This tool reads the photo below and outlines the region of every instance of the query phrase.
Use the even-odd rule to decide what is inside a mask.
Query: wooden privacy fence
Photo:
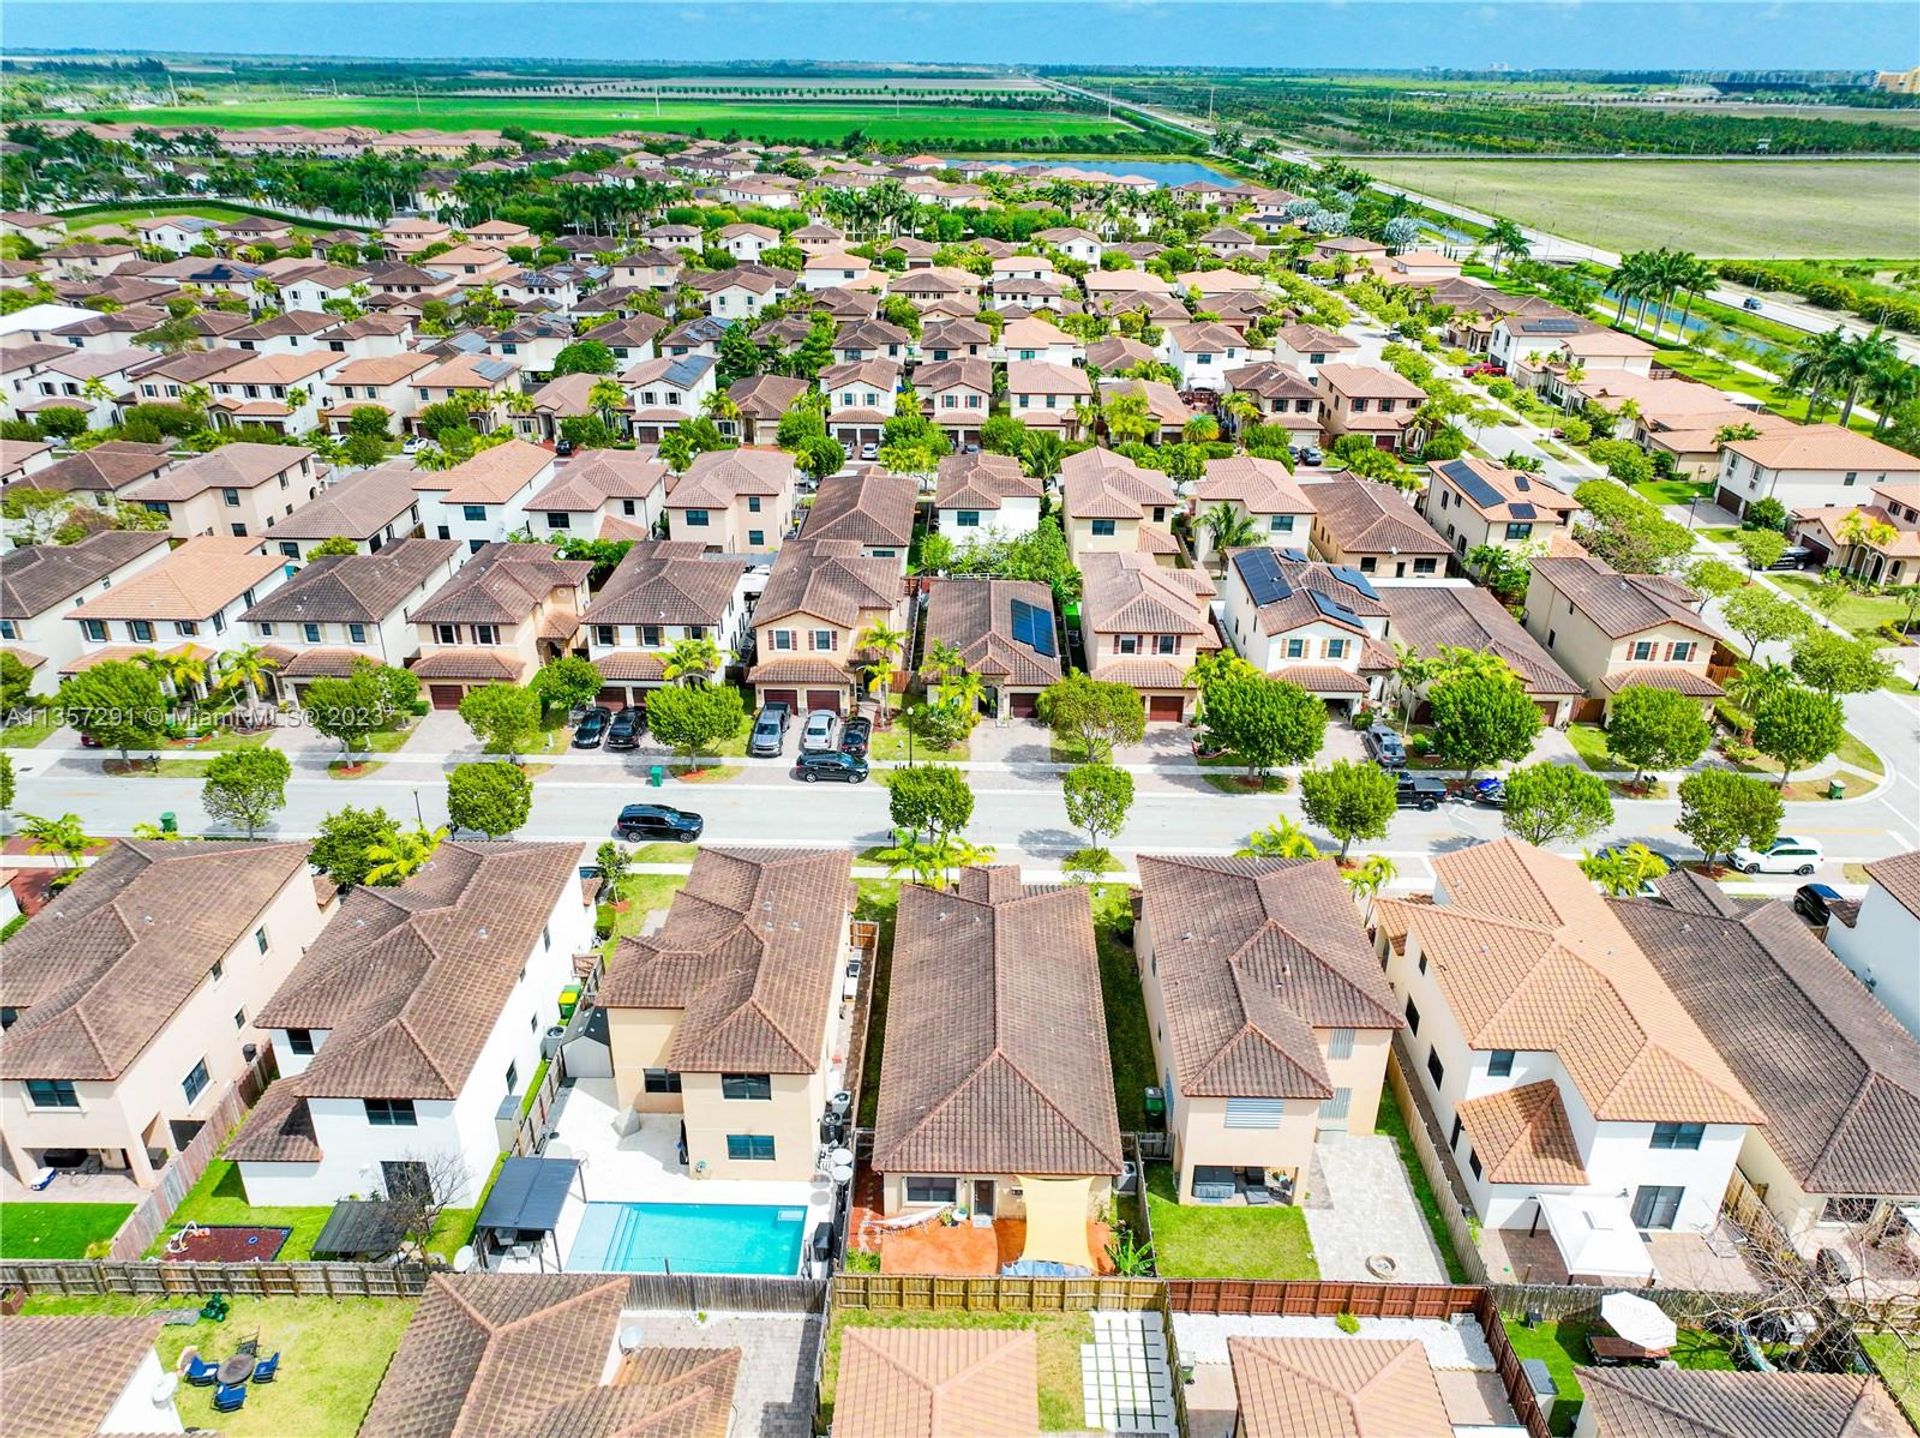
[[[540,1088],[531,1096],[531,1102],[519,1120],[509,1152],[514,1158],[538,1155],[548,1135],[548,1119],[567,1074],[563,1048],[556,1047],[550,1058]]]
[[[255,1297],[358,1297],[389,1298],[414,1296],[424,1291],[430,1270],[418,1264],[391,1265],[348,1263],[195,1263],[33,1260],[0,1262],[0,1288],[15,1287],[34,1293],[76,1296],[112,1294],[144,1297],[192,1299],[216,1293]]]
[[[1727,1295],[1693,1290],[1668,1288],[1494,1284],[1487,1289],[1500,1313],[1513,1320],[1535,1313],[1543,1321],[1557,1321],[1578,1317],[1597,1317],[1601,1300],[1615,1291],[1624,1291],[1655,1304],[1678,1323],[1693,1326],[1716,1312],[1726,1311]]]
[[[1464,1204],[1465,1188],[1450,1152],[1443,1148],[1438,1138],[1438,1125],[1423,1091],[1408,1079],[1411,1055],[1403,1034],[1395,1033],[1386,1073],[1387,1082],[1399,1105],[1419,1163],[1434,1194],[1437,1207],[1455,1253],[1470,1283],[1485,1283],[1488,1276],[1471,1229]]]
[[[163,1170],[154,1189],[150,1190],[116,1233],[107,1256],[114,1260],[138,1259],[161,1233],[218,1152],[227,1134],[251,1108],[277,1070],[269,1043],[229,1089],[192,1140]]]
[[[1164,1285],[1160,1280],[1135,1278],[956,1278],[931,1276],[840,1273],[833,1280],[833,1306],[901,1311],[1050,1312],[1077,1312],[1095,1309],[1142,1310],[1162,1307]]]
[[[1318,1281],[1165,1279],[1168,1305],[1172,1312],[1211,1316],[1273,1316],[1330,1317],[1345,1312],[1357,1317],[1445,1319],[1455,1313],[1475,1311],[1485,1291],[1475,1286]]]
[[[654,1274],[630,1274],[626,1306],[630,1309],[743,1312],[822,1313],[826,1307],[829,1285],[826,1279],[741,1275]]]

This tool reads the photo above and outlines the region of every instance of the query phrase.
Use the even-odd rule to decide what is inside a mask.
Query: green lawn
[[[0,1257],[12,1259],[76,1259],[86,1257],[88,1248],[95,1243],[110,1241],[136,1205],[116,1203],[41,1203],[23,1202],[0,1205]]]
[[[1303,1210],[1294,1205],[1232,1206],[1177,1202],[1172,1165],[1148,1164],[1147,1199],[1157,1271],[1162,1277],[1315,1280],[1319,1275]]]
[[[831,1423],[844,1329],[850,1326],[919,1329],[978,1329],[1034,1332],[1037,1342],[1039,1427],[1046,1432],[1084,1432],[1084,1414],[1080,1348],[1093,1339],[1091,1316],[1084,1312],[1063,1313],[969,1312],[918,1310],[884,1311],[837,1306],[828,1336],[820,1399],[823,1422]]]
[[[1885,640],[1878,630],[1880,623],[1903,623],[1906,616],[1905,605],[1890,597],[1850,592],[1842,599],[1828,618],[1857,636]],[[1811,604],[1811,597],[1818,585],[1817,577],[1808,574],[1776,573],[1768,576],[1796,597]]]
[[[1651,481],[1631,486],[1635,493],[1655,504],[1686,507],[1694,500],[1711,498],[1715,488],[1711,483],[1672,479]]]
[[[415,1309],[415,1300],[233,1297],[227,1321],[160,1328],[156,1346],[163,1366],[171,1371],[188,1345],[211,1357],[225,1357],[238,1341],[257,1332],[262,1356],[280,1352],[280,1367],[272,1384],[249,1385],[246,1406],[233,1414],[216,1414],[212,1407],[213,1389],[180,1385],[175,1404],[188,1429],[216,1431],[230,1438],[354,1438]],[[108,1296],[79,1298],[30,1297],[24,1311],[29,1314],[142,1315],[199,1301]]]
[[[270,211],[197,199],[176,202],[169,200],[146,205],[91,208],[66,212],[69,234],[81,231],[116,231],[137,221],[164,216],[191,216],[225,223],[260,215],[286,219],[292,226],[296,235],[315,235],[342,228],[364,229],[364,225],[340,225],[318,226]]]
[[[1606,771],[1615,769],[1620,766],[1611,758],[1604,729],[1596,723],[1573,723],[1568,726],[1566,732],[1569,742],[1589,769]]]
[[[905,724],[897,724],[892,729],[876,730],[872,734],[869,758],[871,762],[890,761],[903,762],[909,759],[909,734]],[[925,742],[917,739],[912,742],[911,758],[916,761],[962,761],[970,758],[970,745],[966,739],[944,750],[936,749]]]
[[[273,1207],[249,1204],[236,1163],[215,1158],[146,1253],[149,1258],[161,1256],[168,1238],[190,1221],[203,1225],[233,1225],[289,1228],[288,1239],[276,1256],[280,1261],[305,1261],[311,1258],[314,1245],[331,1210],[330,1205]]]
[[[895,879],[856,879],[857,898],[854,917],[879,924],[879,939],[873,974],[869,977],[870,995],[859,1099],[859,1125],[870,1128],[875,1121],[884,1046],[891,959],[900,885]]]
[[[1738,527],[1704,527],[1697,531],[1701,536],[1711,541],[1722,544],[1731,543],[1743,531]]]
[[[1877,778],[1884,777],[1884,768],[1877,753],[1849,731],[1844,733],[1835,757],[1842,763]],[[1776,760],[1761,754],[1750,762],[1738,765],[1743,771],[1762,775],[1779,776],[1783,768]],[[1825,797],[1826,779],[1820,779],[1812,785],[1818,792],[1810,797]],[[1855,776],[1840,775],[1856,791],[1865,787]],[[1789,784],[1789,790],[1797,787],[1799,780]]]
[[[35,710],[36,717],[26,721],[0,728],[0,748],[31,748],[37,746],[60,727],[60,719],[51,710]]]
[[[669,908],[674,895],[687,881],[687,876],[675,874],[630,874],[622,882],[620,896],[629,906],[623,911],[612,911],[606,903],[601,904],[601,918],[610,921],[612,935],[607,944],[607,953],[611,954],[615,943],[621,936],[639,932],[651,910]]]
[[[1861,1346],[1911,1423],[1920,1429],[1920,1350],[1909,1350],[1897,1335],[1890,1333],[1869,1334],[1860,1332],[1857,1336]]]
[[[691,863],[699,853],[697,844],[684,844],[662,841],[638,845],[629,854],[630,861],[637,863]]]
[[[1517,1357],[1542,1359],[1547,1365],[1558,1393],[1550,1431],[1557,1436],[1573,1433],[1584,1396],[1573,1371],[1576,1366],[1592,1366],[1586,1340],[1591,1333],[1608,1331],[1603,1323],[1580,1319],[1546,1322],[1530,1328],[1511,1318],[1504,1323],[1508,1337]],[[1731,1371],[1735,1365],[1723,1342],[1701,1331],[1680,1328],[1672,1358],[1681,1369]]]
[[[1123,885],[1102,885],[1091,888],[1103,1001],[1119,1123],[1123,1133],[1145,1129],[1144,1090],[1161,1082],[1155,1071],[1150,1028],[1132,942],[1131,890]]]
[[[1461,1284],[1468,1281],[1467,1273],[1457,1254],[1439,1208],[1440,1201],[1419,1162],[1408,1128],[1408,1119],[1401,1109],[1392,1089],[1383,1085],[1376,1121],[1376,1134],[1393,1138],[1411,1190],[1426,1220],[1436,1246],[1446,1264],[1450,1281]]]

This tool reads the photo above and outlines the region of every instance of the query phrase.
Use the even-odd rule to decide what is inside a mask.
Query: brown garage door
[[[625,685],[610,685],[602,688],[596,697],[598,704],[610,706],[625,706],[628,701],[628,692]]]
[[[1160,721],[1178,721],[1182,718],[1184,705],[1182,697],[1178,695],[1150,695],[1147,701],[1147,716],[1149,720]]]
[[[806,694],[806,707],[809,712],[816,710],[828,710],[837,714],[842,707],[843,697],[840,690],[808,690]]]
[[[761,698],[763,705],[777,703],[786,705],[790,712],[798,708],[798,692],[793,690],[773,689],[761,690]]]
[[[1037,714],[1037,692],[1016,692],[1009,695],[1011,716],[1017,718],[1032,718]]]
[[[457,709],[464,695],[464,687],[460,685],[435,684],[429,687],[431,706],[436,709]]]

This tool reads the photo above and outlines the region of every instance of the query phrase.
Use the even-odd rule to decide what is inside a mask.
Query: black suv
[[[609,750],[631,750],[636,747],[644,724],[644,710],[637,707],[626,707],[614,714],[606,732],[605,747]]]
[[[607,728],[613,716],[609,707],[595,706],[587,710],[576,729],[572,741],[572,747],[578,749],[597,748],[605,736]]]
[[[863,759],[867,756],[871,742],[872,720],[862,717],[854,717],[846,720],[842,727],[838,743],[841,752]]]
[[[747,751],[752,757],[776,757],[783,751],[786,731],[791,717],[791,711],[785,703],[772,702],[763,706],[755,721]]]
[[[1396,805],[1402,808],[1415,808],[1424,812],[1433,812],[1447,797],[1447,788],[1444,782],[1436,778],[1398,773],[1396,777]]]
[[[837,751],[818,751],[799,755],[792,772],[794,777],[810,784],[824,780],[852,783],[863,783],[868,776],[868,765],[864,759]]]
[[[704,828],[703,816],[664,805],[643,803],[626,805],[620,812],[614,829],[619,838],[630,841],[644,839],[671,839],[688,844],[699,838]]]

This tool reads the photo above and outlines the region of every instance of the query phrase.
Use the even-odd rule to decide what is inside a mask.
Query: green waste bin
[[[176,814],[171,811],[165,811],[160,814],[159,821],[161,832],[170,834],[178,831],[178,827]]]
[[[1831,801],[1845,798],[1845,788],[1844,783],[1838,776],[1830,779],[1827,791],[1827,796]]]
[[[650,767],[649,783],[653,787],[663,787],[665,774],[664,766],[656,764]]]

